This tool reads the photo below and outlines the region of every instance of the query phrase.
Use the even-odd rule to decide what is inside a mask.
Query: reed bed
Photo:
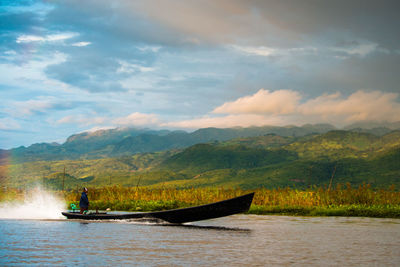
[[[123,211],[147,211],[162,210],[185,207],[210,203],[239,196],[251,192],[256,192],[249,213],[256,214],[268,214],[318,216],[356,216],[377,217],[400,218],[400,192],[392,186],[386,189],[374,189],[368,184],[353,187],[349,184],[343,185],[338,184],[335,188],[317,187],[311,187],[305,190],[301,190],[293,188],[282,188],[270,189],[260,188],[252,190],[244,190],[237,188],[189,188],[185,189],[141,187],[131,187],[113,186],[94,188],[89,188],[88,196],[91,204],[89,208],[103,210],[107,209]],[[0,202],[23,201],[27,195],[26,190],[11,188],[2,188],[0,192]],[[68,206],[73,203],[78,206],[81,192],[77,190],[64,191],[58,191],[51,192],[59,198],[64,198]]]
[[[192,188],[186,189],[164,188],[159,189],[143,187],[123,187],[117,186],[97,188],[89,188],[88,196],[91,202],[91,208],[133,211],[134,210],[159,210],[192,206],[214,202],[238,196],[254,191],[255,195],[252,206],[249,213],[260,214],[277,214],[319,216],[359,216],[400,218],[400,192],[393,187],[377,190],[366,184],[355,187],[348,184],[344,186],[338,185],[332,189],[321,187],[312,187],[306,190],[301,190],[290,188],[267,189],[263,188],[252,190],[217,188]],[[80,193],[75,191],[65,192],[65,198],[68,203],[79,203]]]

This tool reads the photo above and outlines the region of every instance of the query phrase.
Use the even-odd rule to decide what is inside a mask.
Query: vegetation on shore
[[[89,198],[91,202],[91,209],[97,208],[101,210],[105,209],[131,211],[144,211],[163,210],[205,204],[238,196],[252,191],[256,193],[249,214],[272,214],[314,216],[352,216],[375,217],[400,218],[400,193],[393,187],[386,189],[374,190],[367,184],[354,188],[348,183],[345,187],[338,185],[333,189],[318,187],[313,187],[306,190],[301,190],[289,188],[245,190],[237,189],[211,188],[204,188],[178,189],[170,188],[158,189],[142,187],[111,187],[93,188],[89,190]],[[64,195],[69,206],[72,202],[78,205],[80,194],[70,191]]]
[[[210,203],[239,196],[249,192],[256,192],[249,214],[266,214],[312,216],[349,216],[395,218],[400,218],[400,193],[392,186],[386,189],[373,189],[368,183],[354,188],[349,184],[343,186],[339,184],[334,188],[330,189],[326,187],[311,187],[305,190],[294,189],[289,187],[285,188],[269,189],[261,188],[253,190],[247,190],[228,188],[218,188],[214,187],[181,189],[169,188],[133,187],[114,186],[95,188],[89,188],[90,209],[104,210],[108,208],[119,211],[152,211],[179,208]],[[80,190],[54,191],[52,192],[66,202],[66,210],[73,203],[79,206]],[[20,189],[10,189],[6,191],[0,190],[0,202],[11,201],[23,201],[26,192]]]
[[[0,165],[0,184],[8,187],[27,188],[40,184],[51,190],[73,189],[84,186],[93,187],[116,185],[131,187],[138,185],[159,188],[165,186],[182,189],[196,187],[239,187],[243,189],[250,189],[264,187],[269,189],[290,187],[305,190],[313,185],[322,186],[339,183],[349,183],[353,186],[358,186],[365,182],[377,189],[386,188],[393,184],[400,189],[400,131],[393,131],[382,136],[348,131],[331,131],[324,134],[315,134],[298,137],[286,137],[269,134],[260,136],[237,138],[222,142],[215,142],[196,144],[181,150],[170,150],[136,154],[119,157],[89,159],[84,157],[72,160],[61,160],[45,161],[15,162],[11,156],[7,165]]]

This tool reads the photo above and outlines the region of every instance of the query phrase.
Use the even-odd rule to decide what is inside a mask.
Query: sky
[[[64,142],[68,136],[80,132],[120,127],[194,130],[207,127],[243,127],[269,125],[301,125],[309,123],[329,123],[339,127],[357,122],[400,122],[400,26],[398,1],[362,1],[278,0],[252,1],[222,0],[182,1],[76,0],[60,1],[0,0],[0,148],[5,149],[41,142]]]

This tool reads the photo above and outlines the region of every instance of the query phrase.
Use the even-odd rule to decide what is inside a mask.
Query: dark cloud
[[[46,23],[50,25],[55,29],[65,29],[82,31],[83,30],[88,37],[93,36],[97,38],[100,36],[106,36],[108,42],[117,41],[123,44],[160,44],[164,45],[175,44],[181,40],[176,36],[179,34],[153,22],[144,16],[138,15],[134,10],[130,10],[126,8],[129,1],[96,1],[92,0],[84,1],[76,1],[74,0],[57,3],[54,9],[46,15]]]
[[[160,59],[156,53],[139,51],[137,47],[142,46],[161,45],[165,52],[176,53],[177,62],[170,62],[177,73],[187,65],[179,56],[202,48],[209,51],[221,45],[233,44],[270,46],[280,49],[311,47],[319,49],[319,54],[307,55],[303,52],[294,53],[290,60],[287,55],[286,62],[279,61],[283,57],[256,57],[237,60],[228,68],[234,76],[240,76],[235,80],[248,79],[242,87],[298,88],[305,91],[336,90],[343,88],[365,86],[368,82],[361,82],[355,70],[367,60],[364,74],[369,80],[382,81],[389,78],[388,85],[383,90],[394,90],[398,79],[389,75],[390,71],[383,74],[374,71],[373,64],[380,65],[386,55],[366,59],[352,55],[352,59],[339,62],[333,57],[347,57],[346,52],[328,50],[334,47],[346,49],[362,45],[364,41],[376,44],[377,48],[398,49],[399,37],[397,31],[400,23],[396,16],[397,1],[377,1],[270,1],[186,1],[177,3],[173,1],[156,2],[148,1],[83,1],[58,2],[45,18],[45,24],[51,26],[52,30],[78,32],[79,36],[69,42],[88,41],[92,45],[82,48],[64,47],[60,50],[69,55],[66,62],[48,67],[47,74],[51,77],[92,92],[119,91],[125,90],[118,81],[124,78],[140,74],[139,72],[121,73],[117,72],[121,60],[145,66],[151,66]],[[167,84],[171,90],[181,91],[181,88],[214,88],[222,83],[206,77],[190,77],[182,82],[166,81],[171,77],[167,75],[160,83]],[[325,72],[337,71],[331,66],[339,66],[343,69],[351,69],[346,73],[327,76]],[[218,64],[218,55],[211,64]],[[187,67],[201,70],[193,64]],[[375,82],[367,85],[382,85]],[[312,76],[320,72],[320,77]],[[395,63],[388,63],[391,67]],[[206,64],[199,64],[204,68]]]
[[[120,91],[125,91],[117,80],[119,79],[114,75],[118,66],[117,62],[115,60],[105,59],[99,55],[96,57],[73,57],[62,63],[61,64],[51,65],[46,69],[46,74],[52,78],[88,91],[95,92]]]

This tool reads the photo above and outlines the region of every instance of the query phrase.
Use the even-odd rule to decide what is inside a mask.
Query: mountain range
[[[357,128],[350,130],[338,130],[330,125],[305,125],[305,126],[233,128],[225,129],[211,128],[201,129],[191,133],[180,131],[159,131],[144,129],[114,129],[74,135],[68,138],[64,144],[40,144],[3,151],[3,162],[0,166],[0,177],[2,182],[11,186],[29,186],[35,183],[41,183],[53,188],[61,189],[63,179],[65,189],[83,185],[91,186],[114,185],[135,186],[139,185],[154,186],[171,186],[181,188],[203,186],[216,186],[250,188],[261,187],[272,188],[290,186],[303,188],[315,185],[324,186],[346,183],[357,185],[364,183],[380,188],[392,185],[400,186],[400,131],[382,127],[369,129]]]
[[[54,143],[42,143],[34,144],[28,147],[23,146],[7,150],[0,150],[0,165],[6,163],[5,159],[11,157],[14,163],[18,163],[32,161],[40,161],[74,159],[91,159],[113,157],[117,157],[139,153],[152,152],[174,149],[181,149],[195,144],[216,141],[225,141],[236,138],[245,137],[254,137],[269,134],[275,134],[284,137],[299,137],[308,135],[325,133],[337,129],[333,126],[328,124],[318,124],[312,125],[308,124],[300,127],[296,126],[290,126],[280,127],[272,126],[241,128],[227,128],[223,129],[215,128],[204,128],[190,133],[183,131],[155,130],[148,129],[120,128],[75,134],[67,138],[66,142],[62,144]],[[348,131],[370,133],[380,136],[386,134],[395,129],[400,129],[400,123],[393,123],[389,124],[356,124],[345,127]]]
[[[241,137],[251,137],[274,133],[281,136],[301,136],[318,133],[323,133],[335,129],[332,125],[324,124],[318,124],[316,125],[305,125],[301,127],[294,126],[278,127],[271,126],[243,128],[228,128],[224,129],[214,128],[204,128],[190,133],[183,131],[153,130],[147,129],[123,128],[104,130],[100,130],[93,132],[86,132],[70,136],[64,144],[52,143],[42,143],[34,144],[28,147],[23,146],[8,150],[0,150],[0,163],[7,157],[12,156],[14,164],[29,161],[75,159],[90,159],[112,157],[117,157],[127,155],[132,155],[137,153],[152,152],[184,148],[195,144],[216,141],[224,141]]]

